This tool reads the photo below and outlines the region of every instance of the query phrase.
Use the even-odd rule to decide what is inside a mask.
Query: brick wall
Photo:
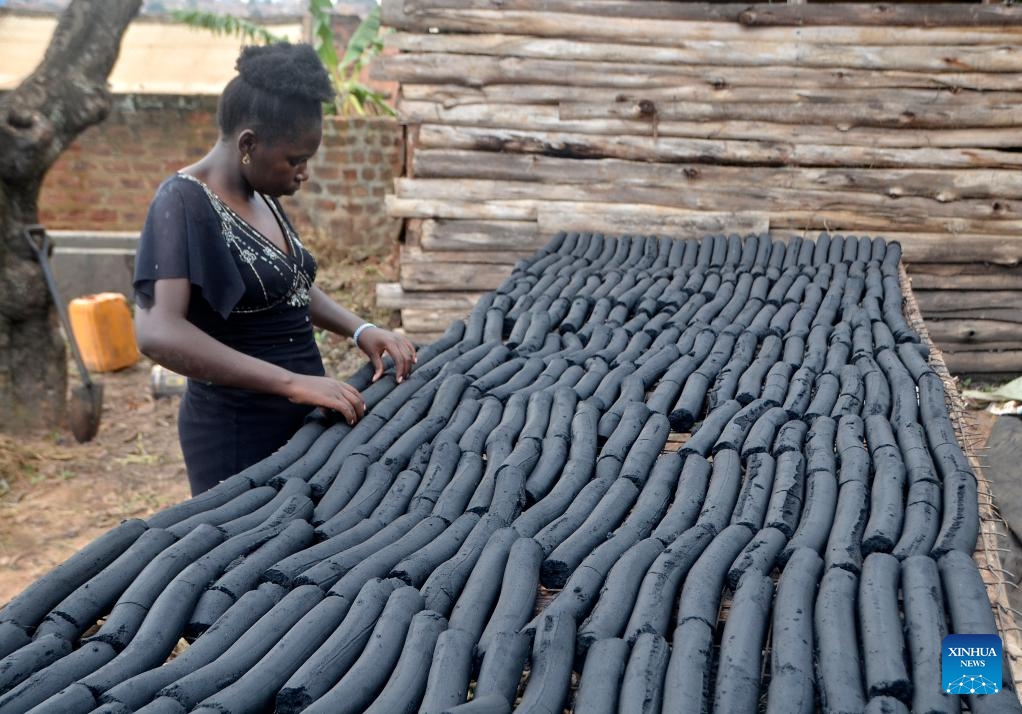
[[[140,231],[148,205],[159,182],[175,171],[201,158],[218,138],[215,122],[216,97],[202,96],[124,95],[116,97],[114,109],[106,121],[87,130],[67,149],[47,175],[40,197],[40,221],[50,229],[109,231]],[[393,119],[329,118],[325,121],[323,142],[311,165],[312,177],[300,193],[284,205],[303,237],[321,259],[384,254],[393,249],[400,231],[400,220],[387,217],[383,201],[402,169],[402,128]]]
[[[110,115],[104,122],[85,131],[61,156],[46,176],[40,198],[40,221],[50,229],[117,231],[139,231],[143,223],[147,207],[159,183],[174,171],[202,157],[218,137],[215,121],[216,97],[119,95]]]
[[[310,180],[286,205],[303,238],[321,260],[349,255],[356,258],[386,254],[395,247],[401,228],[401,220],[387,216],[384,204],[386,193],[392,193],[394,176],[401,176],[403,155],[403,129],[395,120],[386,118],[329,118],[324,122],[323,143],[310,165]]]

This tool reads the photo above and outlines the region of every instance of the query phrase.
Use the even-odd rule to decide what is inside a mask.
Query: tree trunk
[[[38,197],[45,173],[81,131],[105,119],[112,104],[106,81],[118,56],[121,38],[129,22],[138,12],[142,0],[73,0],[61,17],[41,65],[13,91],[0,98],[0,306],[0,430],[8,431],[55,425],[63,420],[66,402],[67,375],[65,345],[57,327],[54,306],[47,291],[39,265],[22,235],[26,225],[38,223]]]

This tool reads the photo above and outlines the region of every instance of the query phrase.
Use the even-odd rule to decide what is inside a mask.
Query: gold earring
[[[249,165],[251,162],[250,155],[246,153],[242,158],[241,163],[245,165]]]

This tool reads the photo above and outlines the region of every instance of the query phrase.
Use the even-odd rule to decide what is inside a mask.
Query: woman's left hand
[[[417,360],[415,347],[406,337],[377,327],[368,327],[359,336],[358,345],[369,358],[375,369],[372,381],[377,381],[384,373],[383,355],[388,353],[395,363],[395,379],[400,384],[410,373]]]

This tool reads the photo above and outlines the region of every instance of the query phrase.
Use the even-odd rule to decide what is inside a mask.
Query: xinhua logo
[[[944,638],[942,644],[942,687],[945,693],[965,695],[995,694],[1000,691],[1002,682],[1002,642],[999,636],[992,634],[981,635],[949,635]]]

